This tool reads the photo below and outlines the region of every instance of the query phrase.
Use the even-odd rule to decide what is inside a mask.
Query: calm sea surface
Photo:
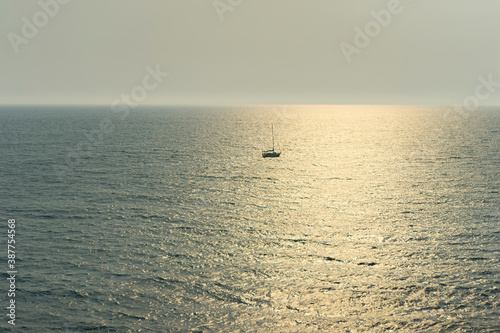
[[[7,219],[16,219],[16,327],[17,332],[336,332],[500,332],[500,110],[459,112],[443,109],[396,107],[272,107],[252,108],[137,108],[129,113],[115,113],[107,107],[80,107],[4,108],[0,110],[0,193],[3,249],[7,243]],[[3,251],[2,267],[0,329],[7,332],[7,254]],[[262,159],[261,150],[271,148],[271,122],[282,154],[279,159]]]

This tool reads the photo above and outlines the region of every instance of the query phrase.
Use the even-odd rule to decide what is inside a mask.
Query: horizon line
[[[291,104],[283,103],[271,103],[263,104],[259,103],[253,104],[248,104],[244,103],[238,104],[213,104],[209,103],[205,104],[192,103],[194,104],[184,103],[173,103],[171,104],[141,104],[134,107],[134,108],[147,107],[256,107],[279,106],[355,106],[388,107],[451,107],[454,105],[446,104],[307,104],[289,103]],[[56,103],[52,104],[44,103],[0,103],[0,108],[5,107],[41,107],[45,106],[58,107],[110,107],[114,104],[92,104],[60,103]],[[500,107],[500,105],[485,105],[479,107],[481,108]],[[118,104],[121,106],[126,106],[126,104]]]

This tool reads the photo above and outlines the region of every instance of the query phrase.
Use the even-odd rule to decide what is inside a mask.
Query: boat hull
[[[262,157],[265,158],[279,157],[281,153],[280,152],[268,151],[263,151],[262,153]]]

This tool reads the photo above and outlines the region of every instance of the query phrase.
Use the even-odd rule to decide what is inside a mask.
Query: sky
[[[0,104],[185,104],[218,105],[265,104],[370,104],[448,105],[478,102],[482,105],[500,105],[500,1],[492,0],[178,0],[0,0]]]

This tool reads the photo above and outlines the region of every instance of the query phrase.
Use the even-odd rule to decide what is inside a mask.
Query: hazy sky
[[[469,96],[476,96],[478,84],[482,105],[500,105],[500,73],[500,0],[365,0],[73,0],[55,7],[55,0],[0,0],[0,104],[21,103],[79,103],[108,104],[134,91],[136,100],[145,104],[432,104],[446,105],[460,103]],[[169,76],[149,77],[148,69],[168,72]],[[486,87],[477,77],[494,82]],[[379,13],[377,22],[371,11]]]

